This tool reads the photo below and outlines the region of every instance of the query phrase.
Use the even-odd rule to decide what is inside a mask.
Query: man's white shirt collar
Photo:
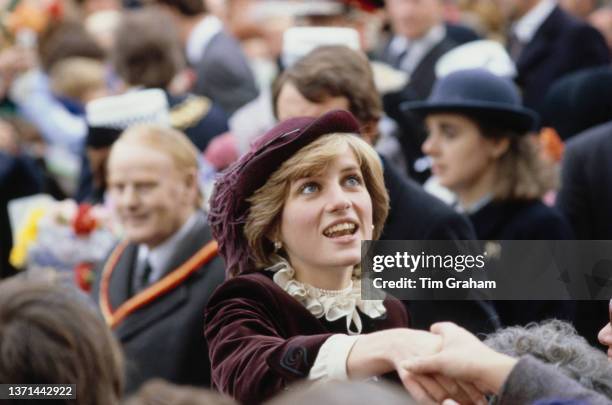
[[[145,244],[140,244],[138,248],[138,253],[137,262],[140,267],[139,272],[144,271],[144,264],[147,257],[151,268],[151,273],[149,277],[149,282],[153,282],[158,280],[163,276],[163,272],[167,270],[167,266],[170,265],[170,261],[184,238],[190,233],[198,218],[198,213],[194,212],[187,220],[178,231],[161,244],[150,250]]]
[[[403,36],[398,35],[394,36],[389,46],[392,54],[395,55],[399,55],[405,50],[410,48],[407,54],[400,63],[401,70],[411,73],[415,70],[418,65],[428,52],[444,39],[446,35],[446,29],[443,24],[439,24],[432,27],[423,37],[413,40],[411,40]]]
[[[188,62],[192,65],[199,63],[202,57],[204,50],[208,45],[213,37],[223,29],[223,25],[220,19],[212,15],[207,15],[198,22],[192,30],[188,37],[186,45],[186,54]]]
[[[517,21],[513,26],[512,31],[521,42],[525,44],[531,41],[540,27],[553,11],[557,4],[557,0],[541,0],[537,5]]]

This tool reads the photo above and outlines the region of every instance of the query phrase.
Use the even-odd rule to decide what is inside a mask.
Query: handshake
[[[488,404],[485,395],[498,393],[518,360],[495,351],[487,346],[468,331],[452,323],[445,322],[432,325],[431,332],[403,328],[382,331],[361,336],[354,345],[347,360],[347,370],[350,378],[359,378],[382,374],[395,370],[407,391],[421,404]]]

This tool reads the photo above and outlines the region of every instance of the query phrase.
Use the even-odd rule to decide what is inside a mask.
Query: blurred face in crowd
[[[0,119],[0,151],[10,154],[17,154],[19,148],[17,141],[17,136],[12,126],[6,122]]]
[[[601,329],[598,335],[598,339],[601,344],[607,346],[608,348],[607,354],[609,359],[612,360],[612,326],[610,322]],[[609,306],[610,319],[612,323],[612,301],[611,299]]]
[[[523,16],[539,3],[542,0],[497,0],[503,15],[511,21],[515,21],[519,19]]]
[[[372,201],[366,187],[359,163],[348,145],[344,145],[338,153],[319,173],[291,181],[281,217],[280,236],[285,251],[298,276],[303,281],[309,281],[303,276],[319,269],[352,269],[360,260],[362,240],[372,239],[372,228],[373,218]]]
[[[282,87],[277,100],[276,109],[279,121],[285,120],[290,118],[304,116],[317,117],[327,112],[338,109],[348,110],[354,114],[356,113],[350,109],[350,102],[345,96],[328,96],[318,103],[307,100],[291,82],[287,82]],[[372,122],[361,123],[361,138],[372,145],[375,144],[378,134],[377,120]]]
[[[442,8],[439,0],[386,0],[386,7],[394,32],[398,35],[402,35],[413,40],[421,38],[434,26],[442,21]]]
[[[587,18],[591,12],[593,12],[597,6],[596,0],[561,0],[559,3],[562,8],[566,11],[580,18]]]
[[[304,97],[292,83],[287,82],[282,87],[277,100],[277,111],[279,122],[290,118],[304,116],[317,117],[329,111],[336,109],[340,109],[349,110],[349,100],[345,97],[327,97],[322,102],[316,103],[310,101]]]
[[[603,7],[593,12],[589,17],[589,23],[599,30],[605,38],[609,48],[612,53],[612,8],[608,7]]]
[[[119,141],[111,151],[108,163],[108,188],[127,238],[130,242],[143,243],[151,247],[157,246],[175,233],[195,210],[195,203],[197,196],[197,174],[179,170],[170,156],[157,149],[134,142],[123,142]]]
[[[82,7],[87,15],[92,14],[96,12],[110,10],[121,10],[122,6],[121,1],[117,0],[85,0]]]
[[[110,147],[96,148],[87,147],[86,152],[89,163],[90,169],[92,173],[93,181],[95,186],[102,189],[106,188],[106,165],[109,153],[110,153]]]
[[[426,121],[428,136],[422,147],[423,152],[432,158],[432,173],[437,176],[441,184],[459,194],[460,198],[462,193],[471,192],[478,188],[487,188],[494,176],[496,161],[507,146],[507,142],[492,139],[482,136],[479,128],[476,123],[463,115],[452,113],[435,113],[427,116]]]

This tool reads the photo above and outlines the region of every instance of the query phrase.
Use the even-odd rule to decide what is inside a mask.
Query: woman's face
[[[494,140],[482,136],[478,127],[473,121],[459,114],[449,113],[441,113],[428,115],[425,122],[429,134],[422,147],[423,152],[432,158],[432,173],[437,176],[442,185],[456,192],[472,188],[486,173],[494,168],[495,161],[501,155],[500,144]]]
[[[319,175],[296,179],[290,183],[289,192],[281,215],[280,236],[285,251],[292,266],[298,271],[308,271],[308,269],[338,269],[352,267],[359,263],[361,255],[361,241],[372,239],[372,202],[359,166],[354,154],[349,147],[345,146]]]

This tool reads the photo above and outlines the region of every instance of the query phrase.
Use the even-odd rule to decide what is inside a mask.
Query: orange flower
[[[23,2],[18,5],[14,11],[8,16],[6,24],[10,32],[14,34],[23,29],[29,29],[38,33],[42,32],[46,26],[48,21],[48,14],[42,9],[26,2]]]
[[[546,127],[541,130],[539,135],[539,139],[544,155],[550,159],[554,162],[560,162],[562,158],[564,149],[564,144],[562,140],[555,129],[550,127]]]

